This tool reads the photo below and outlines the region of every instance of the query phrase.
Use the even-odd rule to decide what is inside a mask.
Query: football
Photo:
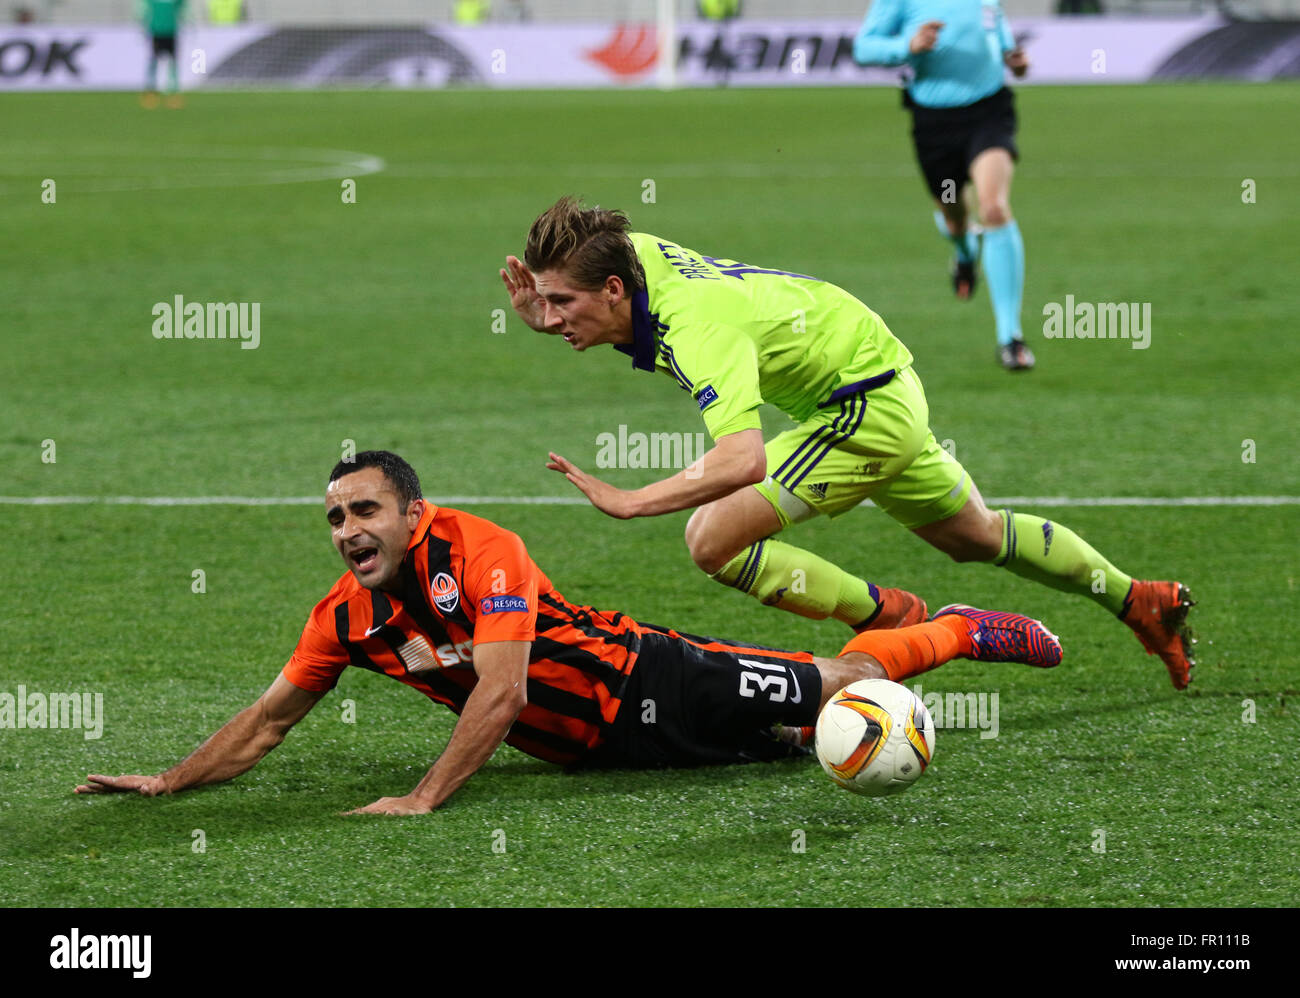
[[[931,761],[935,746],[935,728],[932,718],[918,697],[904,686],[885,679],[869,679],[853,683],[833,695],[821,712],[816,725],[815,748],[822,767],[834,782],[848,790],[869,796],[884,796],[903,790],[915,782]]]

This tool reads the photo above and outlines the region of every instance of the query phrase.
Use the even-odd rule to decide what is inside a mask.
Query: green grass
[[[494,335],[492,310],[506,306],[496,269],[541,209],[566,191],[629,210],[636,225],[708,252],[814,273],[845,286],[877,310],[912,349],[931,402],[931,420],[989,496],[1300,495],[1293,281],[1299,150],[1293,85],[1021,90],[1022,162],[1012,197],[1029,252],[1025,323],[1040,369],[1012,379],[994,367],[988,298],[955,304],[895,96],[887,91],[197,94],[183,112],[143,111],[126,95],[3,95],[1,309],[0,456],[4,495],[316,495],[345,438],[405,454],[432,495],[571,495],[543,465],[548,448],[592,466],[602,431],[698,432],[699,417],[667,380],[632,373],[612,350],[577,356],[515,323]],[[940,729],[935,764],[913,791],[882,802],[839,792],[809,763],[648,773],[568,774],[505,747],[439,812],[423,819],[343,819],[338,812],[411,789],[443,745],[455,718],[396,683],[352,670],[276,752],[239,781],[166,799],[76,798],[69,791],[88,772],[154,772],[172,764],[269,684],[291,651],[307,613],[341,571],[318,507],[4,506],[11,579],[0,624],[0,692],[91,690],[104,694],[105,732],[0,730],[0,898],[12,905],[1032,905],[1294,906],[1299,902],[1295,626],[1297,507],[1050,509],[1135,576],[1184,578],[1198,594],[1201,661],[1193,691],[1175,695],[1161,666],[1098,609],[986,567],[953,565],[871,509],[797,528],[791,539],[887,585],[1040,615],[1062,636],[1068,658],[1054,673],[960,662],[923,677],[925,691],[998,691],[1000,734]],[[700,633],[833,653],[844,629],[768,611],[698,574],[680,542],[686,514],[616,523],[585,507],[486,505],[472,508],[523,534],[534,557],[567,596]],[[261,301],[261,347],[154,340],[151,307],[179,293],[191,301]],[[1038,333],[1044,303],[1076,300],[1152,302],[1153,344],[1046,340]],[[357,204],[341,203],[341,177],[266,186],[266,172],[328,156],[299,150],[345,150],[384,158],[385,170],[357,177]],[[652,480],[653,472],[620,470],[607,477],[628,487]],[[57,203],[40,203],[42,179],[57,181]],[[1257,182],[1257,204],[1242,204],[1244,179]],[[342,699],[356,701],[356,724],[342,723]],[[208,591],[191,593],[191,572],[202,568]],[[55,440],[57,462],[42,463],[42,441]]]

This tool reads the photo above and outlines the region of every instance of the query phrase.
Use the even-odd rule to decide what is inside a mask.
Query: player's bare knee
[[[981,202],[980,209],[981,218],[986,228],[996,228],[1008,224],[1011,220],[1011,214],[1009,204],[1002,200],[991,199],[987,202]]]
[[[813,660],[821,675],[822,686],[820,707],[824,707],[827,701],[839,690],[859,680],[875,678],[888,678],[886,671],[874,657],[862,652],[851,652],[832,659],[818,657]]]
[[[684,533],[684,540],[693,557],[695,549],[701,535],[705,530],[705,517],[703,508],[697,508],[689,518]]]
[[[703,514],[703,510],[697,509],[688,521],[684,534],[684,540],[691,558],[699,568],[709,574],[716,572],[722,565],[712,566],[715,558],[707,527],[707,519]]]
[[[703,528],[691,529],[689,522],[685,537],[690,557],[700,569],[711,576],[724,567],[736,552],[727,550],[720,544],[716,535]]]
[[[931,543],[957,563],[987,562],[997,557],[1001,548],[1001,520],[995,513],[966,526],[961,532],[953,532],[931,539]]]
[[[998,547],[991,547],[976,540],[968,539],[963,539],[945,550],[951,559],[958,563],[970,563],[990,561],[998,555]]]
[[[1000,515],[985,509],[978,523],[970,529],[965,538],[964,552],[966,556],[963,560],[969,562],[987,562],[996,559],[1001,550],[1003,535],[1003,522]]]
[[[851,669],[852,677],[843,685],[863,679],[878,678],[889,678],[887,672],[878,660],[869,654],[862,652],[849,652],[836,659]]]

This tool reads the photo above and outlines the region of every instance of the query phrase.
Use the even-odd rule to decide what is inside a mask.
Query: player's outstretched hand
[[[150,797],[159,795],[166,791],[165,783],[160,776],[124,775],[115,777],[96,774],[88,774],[88,783],[77,786],[73,792],[81,794],[124,793],[136,792],[143,796]]]
[[[544,331],[544,307],[541,297],[537,292],[533,275],[526,265],[515,256],[511,255],[506,258],[507,267],[500,270],[500,274],[510,296],[512,306],[522,321],[536,331]]]
[[[944,26],[944,22],[936,20],[927,22],[921,26],[911,40],[909,46],[911,54],[919,54],[933,50],[937,42],[937,34]]]
[[[1025,76],[1029,67],[1029,62],[1026,54],[1022,47],[1018,47],[1004,55],[1004,62],[1017,78],[1021,78]]]
[[[401,797],[384,797],[369,805],[346,812],[347,815],[369,814],[388,815],[410,815],[430,813],[432,809],[428,804],[416,800],[409,795]]]
[[[631,518],[634,514],[628,502],[629,493],[608,484],[584,472],[560,455],[550,451],[547,468],[561,473],[582,492],[596,508],[610,516],[621,519]]]

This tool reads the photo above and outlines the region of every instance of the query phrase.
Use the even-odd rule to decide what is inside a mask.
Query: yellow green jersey
[[[646,289],[632,296],[634,343],[618,347],[632,356],[636,369],[667,372],[695,399],[713,439],[760,426],[758,406],[766,401],[799,422],[848,396],[884,384],[912,364],[912,355],[874,312],[843,289],[807,275],[749,265],[728,258],[708,256],[650,234],[632,232],[631,239],[646,276]]]

